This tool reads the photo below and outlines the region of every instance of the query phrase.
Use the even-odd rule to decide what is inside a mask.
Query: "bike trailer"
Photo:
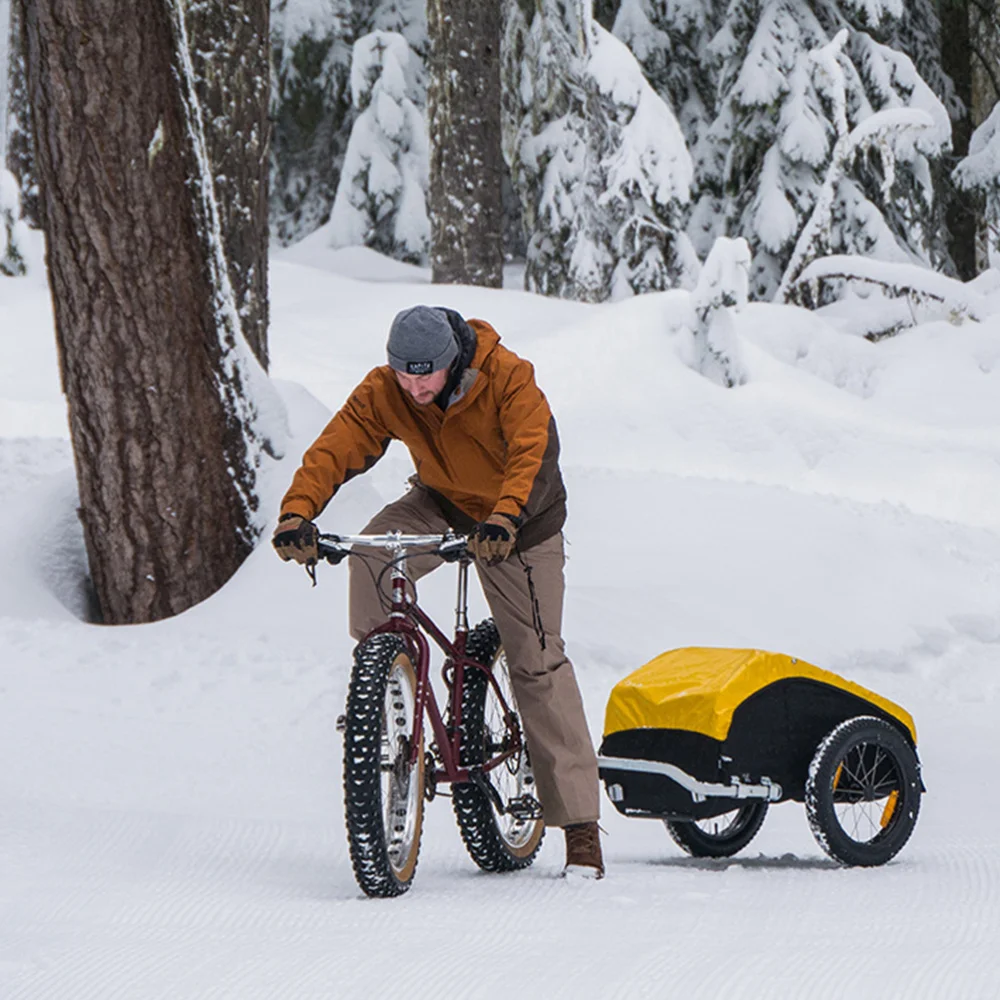
[[[879,864],[893,855],[907,839],[915,821],[921,790],[914,721],[903,708],[860,685],[794,657],[755,649],[681,648],[661,654],[614,686],[607,705],[599,767],[609,798],[623,815],[663,818],[673,834],[691,830],[691,824],[727,814],[740,817],[743,830],[753,818],[755,834],[768,804],[790,799],[806,803],[813,829],[822,846],[837,859],[852,864]],[[831,851],[826,823],[835,824],[846,808],[863,810],[872,831],[861,836],[862,850]],[[724,855],[734,850],[695,850],[678,840],[689,853]],[[855,816],[847,841],[857,841],[860,824]]]

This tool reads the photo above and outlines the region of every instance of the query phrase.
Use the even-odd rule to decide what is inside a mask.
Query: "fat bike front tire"
[[[537,794],[523,733],[522,750],[485,776],[499,795],[504,811],[500,812],[492,796],[480,785],[472,782],[454,785],[452,795],[454,811],[466,849],[475,863],[485,872],[502,873],[525,869],[532,864],[540,848],[545,828],[538,806],[535,815],[528,815],[525,803],[537,803]],[[465,768],[481,765],[500,752],[507,737],[502,710],[494,689],[480,669],[467,668],[464,673],[461,731],[461,763]],[[517,712],[506,659],[493,619],[486,619],[469,634],[467,652],[470,657],[491,669],[509,706]],[[513,800],[516,810],[513,814],[505,811]]]
[[[409,890],[416,868],[421,841],[424,801],[424,758],[422,742],[414,759],[411,749],[415,704],[416,676],[404,642],[396,635],[377,635],[359,644],[355,650],[348,696],[344,737],[344,772],[345,816],[351,861],[358,886],[370,897],[395,897]]]

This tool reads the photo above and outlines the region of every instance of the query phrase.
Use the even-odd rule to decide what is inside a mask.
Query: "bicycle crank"
[[[428,750],[424,755],[424,797],[427,802],[433,801],[437,794],[437,766],[435,758],[432,752]]]
[[[542,807],[540,802],[528,793],[511,799],[505,804],[500,794],[489,779],[478,767],[470,771],[470,777],[473,783],[483,791],[491,801],[498,814],[510,816],[519,821],[528,821],[542,818]]]
[[[541,803],[531,795],[525,794],[512,799],[507,803],[506,812],[516,820],[525,821],[531,821],[541,819],[543,815]]]

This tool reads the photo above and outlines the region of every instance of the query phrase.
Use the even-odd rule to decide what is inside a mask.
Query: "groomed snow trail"
[[[839,672],[902,704],[915,715],[927,789],[914,837],[894,862],[875,870],[840,870],[818,850],[799,804],[774,807],[757,838],[738,858],[713,864],[684,857],[657,822],[625,820],[604,803],[609,878],[590,885],[560,881],[561,835],[551,832],[533,869],[507,877],[481,875],[465,854],[447,800],[431,803],[414,888],[400,900],[367,901],[354,885],[344,836],[337,717],[344,707],[349,659],[344,568],[323,567],[317,589],[262,545],[221,593],[178,618],[149,627],[106,629],[80,623],[88,606],[75,489],[40,245],[28,278],[3,283],[0,314],[0,1000],[344,1000],[401,995],[425,998],[766,998],[770,1000],[994,1000],[1000,992],[1000,808],[992,791],[1000,765],[997,709],[1000,699],[1000,322],[926,325],[877,346],[838,331],[820,314],[757,304],[738,317],[750,382],[739,390],[719,390],[685,365],[681,291],[595,307],[503,291],[426,285],[429,275],[356,250],[346,255],[305,243],[272,264],[272,371],[288,404],[293,443],[283,465],[263,470],[264,507],[274,512],[300,453],[381,353],[393,313],[422,300],[493,321],[509,346],[532,360],[559,419],[570,504],[565,631],[596,741],[611,685],[656,654],[683,645],[753,646],[790,653]],[[401,488],[412,467],[395,445],[370,474],[350,482],[322,517],[324,529],[355,531]],[[445,568],[422,585],[422,595],[446,622],[454,605],[453,578]]]
[[[959,645],[968,670],[992,660],[997,646],[954,628],[951,641],[914,655],[905,672],[876,650],[840,650],[854,677],[907,705],[917,718],[928,788],[914,838],[894,863],[876,870],[839,870],[817,849],[798,804],[777,806],[745,854],[726,862],[699,862],[681,855],[658,822],[624,820],[605,804],[609,877],[599,884],[560,881],[561,835],[551,831],[535,868],[513,876],[483,876],[465,855],[446,800],[430,804],[420,863],[412,892],[397,901],[364,900],[353,882],[342,824],[339,740],[332,725],[343,704],[349,648],[341,636],[344,572],[328,569],[316,590],[262,547],[223,594],[180,619],[145,628],[105,630],[66,620],[44,625],[14,618],[0,619],[0,759],[0,855],[4,865],[0,914],[0,996],[10,1000],[74,1000],[220,998],[283,1000],[382,996],[403,990],[421,1000],[442,995],[491,998],[507,988],[524,997],[990,997],[1000,979],[993,943],[1000,931],[1000,854],[997,849],[997,807],[981,790],[1000,765],[992,704],[952,694],[940,675]],[[568,614],[577,667],[596,735],[608,690],[650,647],[700,639],[719,575],[698,571],[675,537],[676,589],[670,589],[670,622],[637,625],[644,597],[628,605],[593,551],[576,551],[569,568]],[[658,486],[697,534],[770,506],[774,518],[758,522],[778,566],[819,558],[789,526],[799,516],[813,520],[815,545],[860,546],[887,511],[728,484],[638,478],[627,484],[633,496]],[[929,597],[943,607],[964,566],[968,591],[952,598],[978,613],[979,635],[991,638],[985,611],[968,602],[983,565],[985,535],[896,513],[906,552],[910,532],[941,532],[949,541]],[[787,611],[774,599],[779,573],[755,592],[746,580],[744,606],[713,630],[724,637],[754,626],[763,635],[780,640]],[[601,476],[571,475],[580,495],[572,534],[599,533],[596,516],[615,500]],[[428,596],[448,615],[452,587],[444,569],[428,586]],[[809,629],[817,645],[834,642],[819,620],[839,612],[828,596]],[[618,645],[607,622],[620,619],[630,626]]]

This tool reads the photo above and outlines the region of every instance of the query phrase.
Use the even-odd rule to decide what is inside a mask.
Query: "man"
[[[555,422],[530,365],[499,344],[499,336],[487,322],[465,319],[452,310],[417,305],[395,316],[387,343],[388,364],[370,372],[308,450],[283,501],[273,543],[280,557],[306,563],[318,559],[315,519],[342,484],[373,466],[394,438],[408,446],[416,468],[410,491],[376,515],[363,532],[443,533],[449,526],[470,537],[469,547],[507,655],[514,691],[522,718],[546,825],[565,828],[568,872],[600,878],[605,873],[598,831],[599,801],[597,764],[575,676],[561,637],[564,556],[561,530],[566,516],[566,495],[558,463],[559,446]],[[357,641],[385,619],[370,572],[350,566],[350,632]],[[441,563],[436,554],[411,558],[407,570],[415,579]]]

